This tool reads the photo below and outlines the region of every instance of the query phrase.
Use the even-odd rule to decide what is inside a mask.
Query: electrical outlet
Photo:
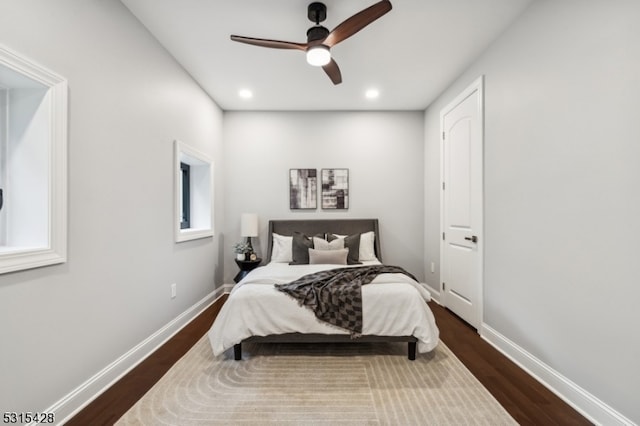
[[[435,262],[432,261],[431,263],[431,267],[430,270],[432,274],[435,273]]]
[[[176,298],[177,290],[177,285],[176,283],[172,283],[171,286],[171,299],[172,299]]]

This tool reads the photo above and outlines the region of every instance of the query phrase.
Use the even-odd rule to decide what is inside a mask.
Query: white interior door
[[[441,260],[442,301],[444,305],[478,330],[482,320],[482,306],[483,224],[482,211],[483,169],[483,81],[481,76],[441,112],[442,140],[442,195],[441,199],[442,213],[441,225],[442,231]]]

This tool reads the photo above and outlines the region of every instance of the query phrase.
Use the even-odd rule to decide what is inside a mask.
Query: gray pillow
[[[344,246],[348,249],[349,253],[347,260],[347,264],[351,265],[356,264],[362,264],[359,259],[360,234],[355,234],[344,237]],[[333,234],[327,234],[327,240],[332,241],[339,238],[339,237]]]
[[[346,265],[349,251],[348,249],[324,250],[318,250],[310,248],[308,251],[309,255],[309,264],[329,264]]]
[[[292,262],[288,263],[291,265],[309,264],[309,249],[314,247],[312,238],[310,238],[304,234],[296,231],[293,235],[292,246]],[[324,239],[324,235],[320,234],[315,236]]]

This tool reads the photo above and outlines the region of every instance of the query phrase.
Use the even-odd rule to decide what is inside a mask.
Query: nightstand
[[[255,260],[247,260],[249,261],[235,259],[236,263],[240,269],[239,273],[234,277],[234,282],[237,283],[241,280],[252,270],[259,266],[262,260],[260,257]]]

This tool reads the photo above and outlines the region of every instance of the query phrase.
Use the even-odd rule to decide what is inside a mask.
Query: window
[[[180,163],[181,175],[181,183],[180,185],[182,192],[181,216],[180,227],[182,229],[190,228],[190,200],[191,202],[190,193],[190,165],[183,162]]]
[[[49,265],[66,261],[66,189],[67,109],[67,83],[65,79],[12,51],[0,46],[0,187],[2,191],[2,206],[0,210],[0,273]]]
[[[213,169],[212,162],[207,156],[179,141],[175,141],[175,209],[176,213],[175,226],[175,241],[180,242],[213,236]]]

